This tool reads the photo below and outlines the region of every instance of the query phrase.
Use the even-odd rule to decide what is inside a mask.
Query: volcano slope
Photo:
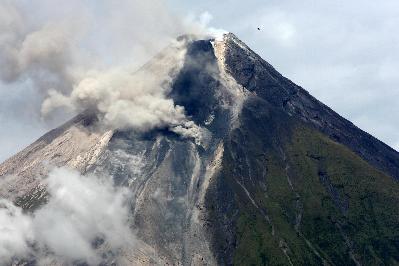
[[[186,36],[179,39],[187,43],[183,66],[173,78],[168,96],[185,109],[186,115],[202,129],[202,140],[182,136],[166,128],[158,128],[143,133],[127,129],[104,130],[97,126],[102,118],[95,112],[84,112],[62,126],[50,132],[16,155],[0,165],[0,177],[13,176],[0,190],[1,196],[10,199],[27,212],[33,212],[45,204],[48,196],[40,178],[48,173],[49,166],[77,168],[82,174],[107,174],[117,186],[127,186],[134,195],[130,201],[130,226],[139,240],[136,247],[111,260],[123,265],[163,264],[185,265],[399,265],[399,153],[355,126],[276,71],[272,66],[257,55],[234,35],[230,33],[219,39],[197,39]],[[150,68],[163,56],[158,56],[142,68]]]

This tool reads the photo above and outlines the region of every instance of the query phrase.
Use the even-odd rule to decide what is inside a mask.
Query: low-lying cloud
[[[0,264],[1,265],[9,263],[14,256],[22,256],[26,255],[29,251],[29,243],[33,241],[34,235],[33,237],[32,222],[31,217],[27,216],[23,214],[21,209],[17,207],[7,200],[1,198],[0,203],[0,260],[4,264]]]
[[[129,190],[114,187],[110,179],[93,176],[81,176],[78,172],[62,168],[58,168],[51,171],[45,182],[48,188],[49,202],[33,214],[24,214],[21,209],[5,199],[0,199],[0,261],[5,264],[10,263],[15,257],[40,260],[52,260],[70,263],[78,261],[85,261],[92,265],[101,262],[101,253],[95,246],[104,242],[107,246],[107,251],[111,250],[115,254],[123,247],[134,246],[135,239],[128,225],[129,213],[128,201],[129,197]]]

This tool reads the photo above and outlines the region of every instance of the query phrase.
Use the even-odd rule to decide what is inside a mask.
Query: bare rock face
[[[1,196],[21,203],[23,208],[28,209],[36,207],[45,199],[45,189],[40,182],[40,178],[47,175],[50,167],[65,166],[77,169],[83,173],[95,162],[107,146],[113,134],[111,131],[101,132],[94,132],[90,127],[96,119],[94,115],[87,112],[76,117],[64,125],[48,133],[19,153],[6,161],[0,165],[0,176],[4,177],[6,182],[0,189]]]
[[[356,127],[277,72],[273,67],[253,52],[233,34],[226,34],[222,40],[200,40],[187,38],[187,49],[183,66],[174,76],[169,95],[177,105],[183,106],[188,117],[206,133],[201,142],[177,134],[164,127],[143,133],[130,130],[107,130],[100,126],[95,112],[84,112],[62,126],[50,132],[16,155],[0,165],[0,195],[33,212],[46,202],[47,194],[41,179],[53,167],[64,166],[78,170],[83,174],[108,175],[118,187],[128,187],[133,195],[130,204],[130,226],[137,236],[137,248],[123,250],[118,261],[125,265],[267,265],[334,265],[371,264],[377,263],[393,264],[399,262],[399,235],[396,229],[399,222],[399,209],[394,207],[399,203],[399,154],[389,147]],[[161,66],[159,56],[143,67],[152,69]],[[105,244],[98,247],[106,250]]]

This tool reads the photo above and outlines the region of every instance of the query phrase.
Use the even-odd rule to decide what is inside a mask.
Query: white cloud
[[[33,214],[23,214],[21,209],[4,200],[0,201],[0,258],[4,261],[8,261],[14,256],[32,256],[39,260],[49,256],[69,263],[79,260],[83,260],[93,264],[98,263],[101,259],[101,255],[93,246],[93,242],[97,239],[103,239],[115,254],[122,248],[135,245],[135,239],[128,225],[129,209],[127,202],[129,195],[128,190],[114,187],[110,179],[93,176],[81,176],[78,172],[58,167],[50,172],[49,177],[45,180],[50,196],[48,203]],[[35,244],[35,250],[31,249],[31,244]]]
[[[214,19],[213,15],[208,11],[205,11],[198,14],[192,13],[188,13],[190,14],[186,15],[185,20],[186,24],[190,25],[191,29],[197,34],[199,35],[203,35],[205,37],[210,37],[222,40],[224,34],[228,33],[229,32],[221,28],[211,27],[211,23]]]
[[[285,13],[281,11],[276,11],[274,12],[265,13],[260,20],[259,25],[263,34],[266,38],[284,47],[294,46],[296,31],[294,24],[290,20],[289,16]],[[251,22],[256,24],[255,20]]]
[[[10,263],[13,256],[22,256],[26,255],[29,251],[29,242],[33,240],[33,236],[32,223],[31,218],[23,214],[21,209],[15,206],[10,202],[4,199],[0,199],[0,264],[3,265]]]
[[[10,2],[6,1],[5,3],[0,4],[0,14],[7,13],[6,17],[0,20],[0,53],[0,76],[4,82],[16,82],[26,79],[30,79],[39,92],[44,93],[50,88],[55,87],[55,89],[65,91],[73,80],[71,66],[73,59],[71,51],[74,46],[74,37],[79,35],[77,30],[73,27],[73,23],[57,22],[48,22],[38,28],[33,27],[23,12]]]

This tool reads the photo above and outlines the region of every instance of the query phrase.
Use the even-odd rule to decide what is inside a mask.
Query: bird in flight
[[[259,28],[261,27],[256,28],[258,29],[258,31],[262,30]]]

